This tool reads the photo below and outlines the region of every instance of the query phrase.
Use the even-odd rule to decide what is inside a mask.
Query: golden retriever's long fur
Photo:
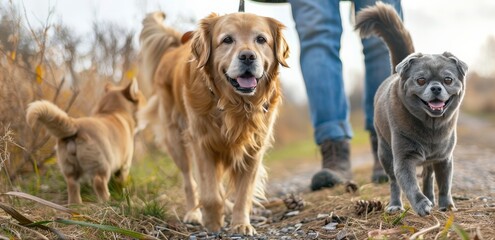
[[[140,116],[153,127],[157,143],[165,149],[182,171],[187,202],[187,212],[183,221],[204,224],[210,231],[219,231],[223,224],[226,200],[231,192],[234,202],[232,216],[232,228],[234,232],[251,235],[256,232],[250,224],[249,213],[252,207],[254,197],[264,198],[263,186],[266,173],[261,161],[265,151],[272,141],[272,131],[281,99],[281,91],[278,76],[279,64],[285,66],[289,51],[287,44],[281,32],[284,27],[281,23],[271,18],[245,13],[237,13],[220,16],[212,14],[200,21],[199,28],[194,32],[191,40],[181,44],[181,35],[176,31],[161,24],[165,17],[164,13],[151,13],[143,21],[143,28],[140,38],[144,73],[154,85],[154,94]],[[224,191],[222,183],[225,175],[229,176],[228,192]],[[199,200],[196,191],[196,180],[199,185]],[[193,164],[197,170],[195,179],[193,175]]]
[[[88,117],[76,118],[69,117],[65,112],[49,101],[43,100],[32,102],[28,107],[26,116],[27,122],[31,127],[35,128],[37,123],[41,123],[57,140],[57,160],[67,184],[68,198],[68,204],[82,203],[80,192],[80,181],[84,179],[90,180],[99,201],[105,201],[109,199],[108,182],[112,174],[116,172],[117,180],[123,183],[128,175],[131,166],[134,148],[134,135],[136,131],[136,112],[145,105],[145,100],[137,86],[137,81],[133,80],[126,88],[113,87],[108,85],[105,89],[106,93],[98,103],[92,116]]]

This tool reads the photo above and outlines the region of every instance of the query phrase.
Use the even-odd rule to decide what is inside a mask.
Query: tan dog
[[[192,39],[181,44],[181,35],[174,30],[163,25],[164,13],[152,13],[143,20],[144,27],[141,34],[142,54],[144,66],[143,70],[149,81],[153,81],[155,92],[141,116],[153,126],[157,143],[166,149],[182,172],[183,176],[188,210],[184,218],[185,222],[202,223],[209,231],[219,231],[223,224],[227,194],[233,193],[234,204],[231,223],[233,232],[251,235],[257,231],[251,226],[249,216],[255,196],[261,199],[265,198],[263,185],[266,173],[262,163],[263,156],[272,139],[272,131],[281,98],[280,85],[278,78],[279,64],[287,66],[285,60],[288,56],[289,50],[281,31],[285,27],[279,22],[271,18],[244,13],[237,13],[220,16],[212,14],[200,21],[199,29],[193,33]],[[222,183],[225,175],[229,176],[229,190],[225,193]],[[197,179],[193,178],[192,163],[197,171]],[[199,182],[199,202],[196,191],[196,180]]]
[[[97,196],[99,201],[107,201],[110,196],[107,183],[113,173],[122,184],[127,177],[131,166],[134,147],[134,135],[136,131],[136,122],[135,114],[140,107],[145,105],[145,100],[138,88],[137,81],[133,80],[127,87],[123,88],[112,87],[107,85],[104,96],[98,103],[92,116],[79,118],[72,118],[54,104],[45,100],[32,102],[27,109],[27,123],[34,128],[36,123],[40,123],[46,127],[51,134],[57,138],[57,157],[59,165],[67,183],[68,199],[68,204],[82,203],[80,192],[80,180],[89,179]]]

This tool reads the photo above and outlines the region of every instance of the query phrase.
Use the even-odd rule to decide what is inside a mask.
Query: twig
[[[433,217],[437,222],[434,226],[427,228],[423,229],[412,235],[409,239],[412,240],[417,239],[419,236],[436,229],[440,227],[440,223],[436,217],[432,215]]]
[[[27,231],[32,233],[38,236],[40,238],[38,239],[50,240],[47,237],[37,231],[34,230],[24,226],[17,224],[13,222],[8,223],[11,224],[20,228],[27,230]]]
[[[495,207],[486,207],[488,208],[472,209],[464,211],[462,211],[466,213],[475,212],[495,212]]]
[[[157,228],[169,231],[174,233],[177,234],[187,237],[190,235],[185,234],[175,230],[162,226],[156,226]]]

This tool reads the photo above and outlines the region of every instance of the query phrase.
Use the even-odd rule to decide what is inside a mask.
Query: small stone
[[[287,233],[290,231],[286,228],[282,228],[280,231],[283,233]]]
[[[303,218],[305,219],[301,220],[301,223],[308,223],[312,222],[316,220],[316,218]]]
[[[208,236],[207,232],[201,232],[196,235],[198,237],[207,237]]]
[[[297,229],[299,229],[301,227],[302,227],[303,224],[302,223],[298,223],[293,226]]]
[[[322,228],[326,230],[335,230],[337,225],[338,225],[338,223],[332,222],[322,227]]]
[[[339,240],[346,239],[348,234],[346,230],[343,230],[339,231],[336,237],[337,240]]]
[[[299,212],[297,209],[296,211],[292,211],[285,214],[284,216],[288,217],[295,216],[299,214]]]
[[[305,234],[304,230],[298,230],[297,229],[296,234],[300,236],[304,236]]]
[[[294,232],[295,230],[295,228],[293,227],[289,227],[286,229],[290,232]]]
[[[321,213],[317,215],[317,219],[320,219],[325,218],[329,216],[329,214],[321,214]]]
[[[319,235],[318,232],[311,232],[307,233],[307,236],[312,239],[316,239],[318,236]]]
[[[263,209],[265,210],[262,210],[260,215],[267,218],[271,217],[273,215],[272,211],[268,209]]]
[[[189,240],[197,240],[197,237],[193,235],[189,237]]]
[[[289,236],[283,236],[282,235],[281,240],[290,240],[293,239]]]

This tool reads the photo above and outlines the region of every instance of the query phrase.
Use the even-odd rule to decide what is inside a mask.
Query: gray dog
[[[442,54],[427,54],[415,53],[411,38],[396,12],[391,6],[380,2],[358,13],[356,27],[362,36],[377,35],[385,41],[390,51],[394,70],[394,74],[385,80],[379,88],[375,97],[375,108],[374,123],[378,138],[378,152],[379,158],[390,180],[391,199],[386,211],[395,212],[403,209],[400,190],[404,191],[415,212],[421,216],[429,215],[434,203],[433,172],[439,189],[438,205],[440,210],[456,210],[451,195],[451,184],[453,173],[453,151],[456,144],[456,126],[458,115],[458,110],[465,91],[465,74],[468,66],[450,53],[446,52]],[[421,192],[416,177],[416,166],[423,166],[423,192]]]

